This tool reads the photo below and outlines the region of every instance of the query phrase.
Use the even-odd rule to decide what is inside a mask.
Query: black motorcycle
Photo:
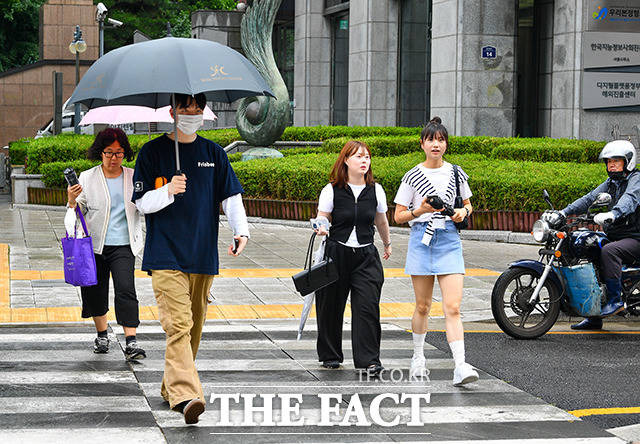
[[[609,242],[605,233],[584,227],[593,223],[593,209],[607,207],[611,201],[609,193],[600,193],[585,215],[577,216],[572,222],[560,222],[560,226],[553,226],[541,219],[534,223],[532,234],[535,241],[545,245],[539,252],[539,260],[519,260],[510,264],[509,268],[499,276],[492,291],[491,305],[494,318],[500,328],[510,336],[520,339],[532,339],[544,335],[555,323],[561,310],[568,315],[586,317],[600,315],[601,306],[606,304],[606,291],[599,271],[600,249]],[[636,263],[624,265],[622,272],[622,298],[625,310],[619,314],[626,316],[640,316],[640,257]],[[543,195],[548,205],[554,210],[546,189]]]

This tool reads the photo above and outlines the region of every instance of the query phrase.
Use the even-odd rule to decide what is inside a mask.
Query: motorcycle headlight
[[[533,237],[536,242],[543,243],[547,240],[549,236],[550,230],[548,223],[542,220],[537,220],[533,226],[532,233]]]

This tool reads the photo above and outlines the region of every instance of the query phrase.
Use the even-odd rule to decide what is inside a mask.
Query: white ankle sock
[[[413,341],[414,347],[413,356],[415,357],[420,356],[424,357],[424,346],[426,333],[420,334],[413,333]]]
[[[452,353],[454,361],[456,367],[458,367],[465,363],[465,357],[464,340],[454,341],[449,343]]]

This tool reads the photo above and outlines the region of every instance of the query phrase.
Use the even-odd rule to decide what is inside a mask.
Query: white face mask
[[[198,129],[202,126],[203,122],[203,114],[195,115],[191,115],[179,114],[178,117],[177,128],[183,133],[187,135],[191,135],[195,134]]]

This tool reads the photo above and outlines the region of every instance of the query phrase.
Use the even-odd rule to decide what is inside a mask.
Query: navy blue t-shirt
[[[220,203],[232,195],[243,193],[242,187],[236,176],[222,147],[211,141],[198,136],[194,142],[179,145],[181,171],[186,175],[186,192],[179,196],[174,196],[174,202],[158,212],[146,215],[146,240],[142,265],[143,271],[160,270],[178,270],[189,273],[214,275],[218,273],[219,264],[217,247]],[[169,183],[176,172],[175,151],[174,142],[165,134],[145,144],[138,153],[133,180],[134,184],[133,203],[147,192],[155,189],[165,183],[164,178]]]

